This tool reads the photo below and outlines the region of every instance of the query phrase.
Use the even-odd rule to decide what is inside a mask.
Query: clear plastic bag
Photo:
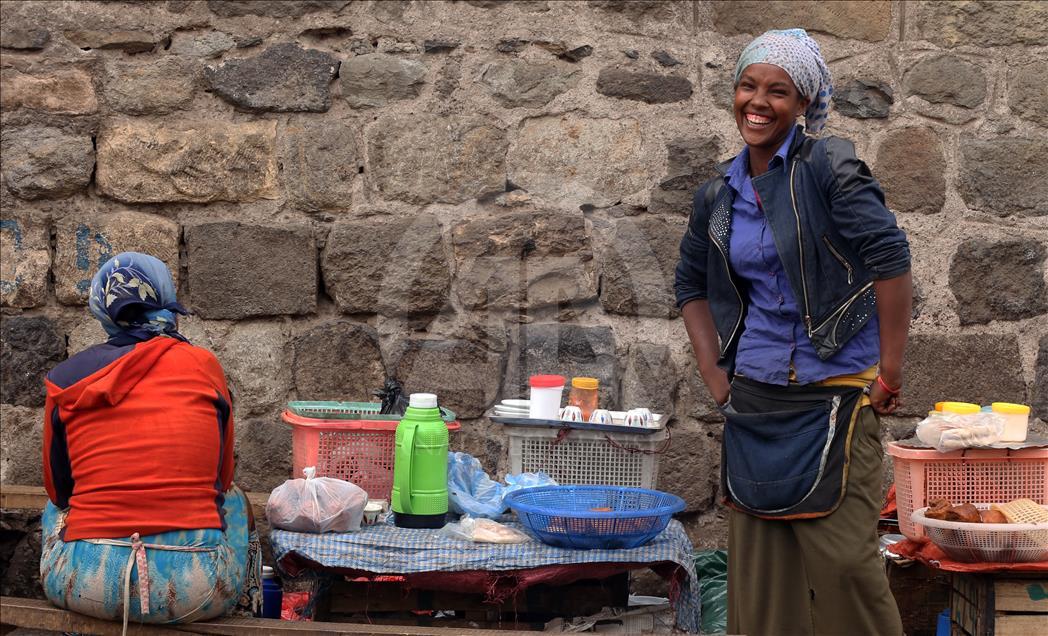
[[[466,514],[476,517],[494,518],[504,513],[508,508],[503,502],[503,497],[508,493],[522,488],[546,485],[557,485],[554,480],[543,473],[527,473],[519,475],[506,475],[507,486],[489,478],[476,458],[466,453],[458,452],[450,452],[448,460],[448,479],[449,507],[452,512],[459,514]]]
[[[367,502],[367,493],[359,487],[347,481],[325,477],[315,478],[315,466],[302,469],[306,479],[291,479],[274,489],[266,503],[266,516],[273,527],[285,530],[313,533],[356,531],[360,529],[364,508]]]
[[[991,446],[999,441],[1004,429],[1005,420],[1000,415],[990,412],[983,412],[968,414],[960,414],[944,412],[934,412],[918,424],[916,431],[918,439],[942,452],[957,450],[967,448]]]
[[[442,533],[451,537],[473,542],[484,543],[510,544],[527,542],[531,539],[525,533],[487,518],[476,518],[466,515],[461,518],[458,523],[450,523],[441,528]]]

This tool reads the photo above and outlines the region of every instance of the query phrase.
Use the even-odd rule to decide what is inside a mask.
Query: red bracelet
[[[876,375],[876,379],[878,383],[885,391],[894,396],[898,396],[901,392],[901,386],[897,389],[893,389],[887,385],[880,375]]]

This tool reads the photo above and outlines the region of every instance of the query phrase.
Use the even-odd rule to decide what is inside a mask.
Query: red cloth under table
[[[946,571],[972,573],[1033,572],[1048,572],[1048,561],[1020,563],[992,563],[982,562],[970,563],[951,560],[944,551],[924,536],[917,539],[909,539],[894,544],[889,548],[892,553],[903,557],[916,560],[931,567]]]
[[[629,562],[617,563],[595,563],[542,566],[528,569],[491,571],[481,570],[426,572],[397,575],[379,575],[365,571],[341,568],[322,567],[298,555],[294,555],[291,559],[285,559],[281,566],[293,576],[306,568],[345,576],[350,580],[360,577],[376,582],[402,580],[404,589],[439,590],[453,590],[457,592],[483,594],[487,603],[500,604],[526,589],[538,584],[565,585],[581,580],[603,579],[634,569],[650,568],[660,576],[670,581],[670,600],[675,602],[682,582],[687,573],[679,564],[671,561],[652,563]]]

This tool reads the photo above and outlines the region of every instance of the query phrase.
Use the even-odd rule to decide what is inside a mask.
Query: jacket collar
[[[803,125],[797,124],[794,136],[787,154],[787,160],[793,157],[804,142],[806,137]],[[714,166],[716,170],[722,177],[726,175],[728,170],[736,157],[734,156]]]

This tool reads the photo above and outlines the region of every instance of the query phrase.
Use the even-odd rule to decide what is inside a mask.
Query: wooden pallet
[[[1013,573],[997,575],[982,575],[953,573],[950,604],[952,636],[1025,636],[1048,633],[1048,576],[1041,574],[1025,575]]]
[[[5,484],[0,490],[0,509],[13,510],[43,510],[48,498],[46,491],[43,487],[31,486],[9,485]],[[251,503],[256,518],[265,519],[265,508],[269,493],[249,492],[245,495]]]

